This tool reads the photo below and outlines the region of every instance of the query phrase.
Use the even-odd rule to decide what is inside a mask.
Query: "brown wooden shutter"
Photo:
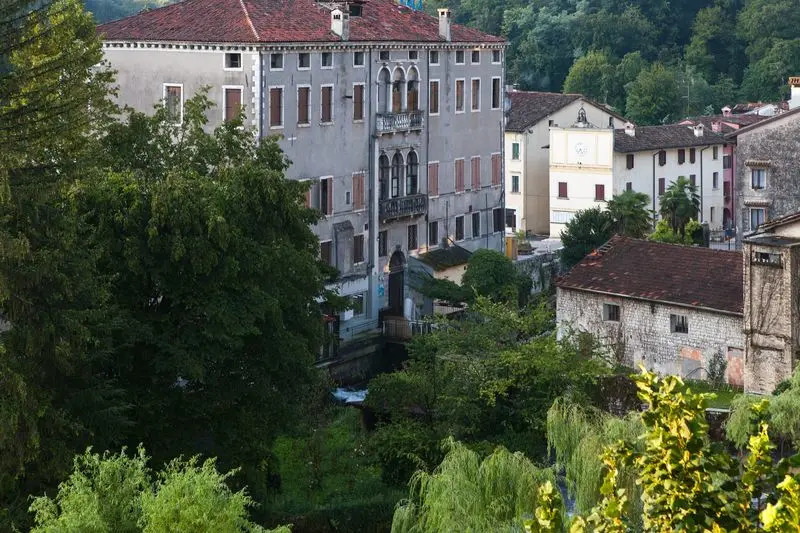
[[[481,159],[479,155],[471,159],[471,170],[472,184],[472,188],[476,190],[481,188],[481,172],[480,163]]]
[[[561,198],[566,198],[568,197],[568,193],[567,184],[566,182],[559,182],[558,185],[558,197]]]
[[[429,106],[429,110],[431,114],[435,114],[439,113],[439,82],[437,81],[430,82]]]
[[[439,163],[438,163],[430,163],[428,166],[428,192],[430,196],[437,196],[438,194]]]
[[[327,178],[327,214],[329,215],[333,214],[333,178]]]
[[[394,82],[392,86],[392,113],[397,113],[401,112],[401,99],[400,82]]]
[[[364,173],[360,173],[353,176],[353,208],[357,210],[364,207]]]
[[[321,122],[332,122],[332,95],[333,87],[322,87],[322,101]]]
[[[659,178],[658,194],[662,196],[665,192],[665,178]]]
[[[634,167],[634,154],[627,154],[626,157],[626,165],[627,169],[633,169]]]
[[[691,174],[690,177],[690,183],[692,186],[696,186],[696,176],[695,174]]]
[[[282,126],[282,109],[283,101],[282,103],[283,90],[280,88],[272,88],[270,91],[270,126]]]
[[[302,87],[298,89],[298,124],[309,124],[309,104],[310,88],[306,87]]]
[[[473,111],[479,110],[480,106],[480,79],[476,79],[472,80],[471,89],[471,97],[472,103],[471,107]]]
[[[502,162],[500,154],[492,154],[492,185],[497,186],[501,184],[501,164]]]
[[[455,161],[455,188],[456,192],[462,192],[465,190],[464,175],[464,159],[460,159]]]
[[[227,122],[236,118],[239,114],[241,110],[241,89],[235,88],[226,88],[224,96],[225,102],[224,101],[225,109],[225,121]]]
[[[604,185],[602,184],[596,184],[595,187],[595,200],[598,201],[604,201],[605,199],[605,192]]]
[[[691,148],[690,151],[690,163],[695,163],[696,157],[696,150],[695,148]]]
[[[685,149],[679,149],[678,152],[678,162],[679,164],[683,164],[685,161]]]
[[[354,85],[354,89],[353,98],[354,102],[353,115],[353,120],[363,120],[364,116],[363,110],[364,92],[364,85]]]
[[[464,111],[464,80],[456,80],[456,111]]]

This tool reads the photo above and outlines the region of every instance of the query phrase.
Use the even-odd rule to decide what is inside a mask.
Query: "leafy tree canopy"
[[[576,264],[588,254],[609,240],[614,234],[615,223],[610,213],[597,207],[580,211],[567,224],[561,235],[561,240],[563,247],[561,254],[561,260],[565,267],[570,268]]]

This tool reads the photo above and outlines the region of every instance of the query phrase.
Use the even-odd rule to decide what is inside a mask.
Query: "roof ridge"
[[[244,3],[244,0],[239,0],[239,3],[242,9],[245,16],[247,22],[257,42],[260,40],[259,35],[252,21],[248,10]]]

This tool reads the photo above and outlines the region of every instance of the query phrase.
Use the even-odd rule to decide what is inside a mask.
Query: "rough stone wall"
[[[705,379],[711,358],[716,354],[722,355],[728,361],[727,382],[736,385],[742,385],[742,354],[745,341],[742,331],[742,317],[684,307],[559,288],[557,292],[557,321],[560,333],[565,335],[569,330],[590,332],[609,348],[609,352],[619,363],[634,367],[642,364],[647,368],[662,374],[674,374],[693,379]],[[685,315],[688,320],[688,334],[671,332],[670,314]],[[618,305],[620,309],[620,322],[603,321],[603,307],[605,303]]]
[[[735,167],[736,208],[738,212],[736,224],[740,234],[751,231],[749,207],[762,207],[761,203],[765,203],[767,220],[774,219],[800,210],[800,180],[797,180],[797,170],[800,165],[800,116],[794,115],[782,121],[760,127],[753,131],[739,135],[736,148]],[[766,179],[766,187],[761,190],[752,190],[750,167],[745,164],[753,160],[769,162]]]
[[[531,294],[538,294],[545,291],[550,288],[553,280],[558,276],[564,273],[564,269],[560,260],[560,252],[554,252],[519,257],[514,263],[514,265],[518,272],[530,278],[532,282]]]

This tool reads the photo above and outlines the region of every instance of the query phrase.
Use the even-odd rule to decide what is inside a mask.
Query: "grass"
[[[711,399],[708,403],[708,408],[723,409],[730,409],[731,403],[735,397],[743,392],[740,388],[734,387],[726,384],[720,385],[715,385],[711,383],[703,381],[686,380],[686,387],[697,393],[711,393],[715,394],[715,398]]]

